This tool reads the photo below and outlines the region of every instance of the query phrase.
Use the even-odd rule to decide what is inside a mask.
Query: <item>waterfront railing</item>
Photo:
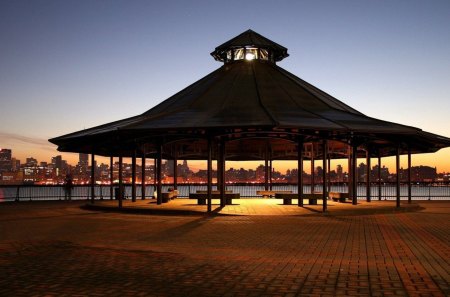
[[[50,200],[61,200],[68,199],[63,185],[0,185],[0,201],[27,201]],[[411,196],[412,200],[450,200],[450,183],[414,183],[411,188]],[[263,183],[235,183],[226,185],[226,189],[239,194],[244,198],[258,198],[257,191],[266,189]],[[370,188],[372,200],[396,200],[396,183],[383,183],[380,188],[379,183],[373,183]],[[95,196],[95,200],[114,199],[118,191],[116,190],[118,186],[102,185],[96,184],[94,188]],[[178,184],[179,198],[185,198],[189,197],[189,193],[194,193],[199,190],[207,190],[207,185],[203,183],[197,183],[193,184]],[[71,200],[84,200],[91,199],[91,189],[90,185],[74,185],[71,195]],[[271,186],[271,190],[290,191],[297,193],[297,184],[281,183],[276,183]],[[348,192],[348,185],[344,183],[331,183],[328,188],[329,191],[336,192]],[[357,189],[357,194],[358,200],[365,200],[367,191],[365,183],[359,183]],[[311,185],[304,185],[303,193],[322,192],[322,184],[316,184],[313,190]],[[145,199],[152,198],[155,194],[155,186],[151,184],[145,186]],[[408,199],[408,184],[400,184],[400,198],[404,200]],[[129,184],[124,184],[124,199],[132,199],[132,186]],[[136,185],[136,199],[142,199],[142,185]],[[162,188],[162,192],[166,192],[175,186],[171,184],[164,184]],[[215,184],[213,190],[217,189]]]

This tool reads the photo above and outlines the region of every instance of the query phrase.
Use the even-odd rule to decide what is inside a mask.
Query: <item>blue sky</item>
[[[209,54],[217,46],[249,28],[288,48],[290,56],[279,65],[369,116],[418,127],[450,138],[450,1],[363,1],[121,1],[15,1],[0,0],[0,147],[13,148],[13,154],[22,159],[31,155],[45,162],[58,153],[46,139],[142,113],[220,66]],[[450,150],[446,149],[432,156],[416,157],[412,160],[450,171]],[[72,155],[63,155],[69,160]]]

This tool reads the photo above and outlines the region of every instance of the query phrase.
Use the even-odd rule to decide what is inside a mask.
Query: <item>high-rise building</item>
[[[58,156],[52,157],[51,162],[53,164],[54,168],[59,169],[57,170],[62,170],[62,156],[60,155],[56,155]]]
[[[0,172],[8,172],[12,171],[12,153],[11,149],[0,149]]]
[[[87,167],[88,166],[89,156],[88,154],[80,153],[79,156],[79,163],[77,164],[82,165],[83,165]]]
[[[53,170],[55,176],[57,177],[61,175],[62,173],[62,159],[61,155],[57,155],[59,156],[52,157],[51,160],[51,166]]]
[[[78,165],[79,165],[82,172],[88,172],[89,166],[89,155],[87,154],[80,153],[79,156],[79,160]]]
[[[365,163],[360,163],[357,169],[357,180],[360,182],[364,182],[366,177],[367,171],[367,167]]]
[[[17,158],[12,158],[12,171],[15,172],[19,171],[20,167],[21,163],[20,165],[20,160],[15,159]]]
[[[339,182],[343,182],[344,180],[343,168],[342,165],[338,164],[336,169],[337,181]]]
[[[35,158],[29,157],[30,158],[26,158],[26,164],[24,164],[28,167],[37,167],[38,163],[38,162]]]

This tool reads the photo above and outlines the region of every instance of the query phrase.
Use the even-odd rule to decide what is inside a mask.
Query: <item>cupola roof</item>
[[[264,50],[268,52],[268,59],[274,62],[280,61],[289,56],[287,52],[287,48],[278,44],[259,34],[250,29],[249,29],[219,46],[215,48],[215,50],[210,54],[218,61],[225,62],[230,61],[230,52],[233,50],[246,49],[260,49]]]

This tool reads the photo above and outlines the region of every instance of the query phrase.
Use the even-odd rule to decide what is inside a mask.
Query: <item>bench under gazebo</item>
[[[303,206],[303,181],[302,176],[304,160],[323,160],[322,192],[313,194],[323,200],[323,211],[327,211],[327,175],[330,159],[348,158],[350,178],[349,193],[330,195],[339,199],[350,198],[353,204],[357,204],[357,158],[365,158],[370,171],[370,158],[378,158],[378,163],[383,157],[396,156],[396,166],[399,173],[400,155],[408,155],[408,182],[409,186],[408,201],[411,201],[411,154],[435,152],[442,148],[450,146],[450,139],[412,127],[372,118],[365,115],[280,67],[275,64],[289,56],[286,48],[252,31],[248,30],[217,47],[211,54],[215,60],[224,63],[221,67],[140,115],[54,138],[48,140],[57,145],[59,151],[91,154],[93,161],[96,155],[119,159],[119,187],[123,187],[122,174],[122,158],[131,156],[133,165],[132,190],[132,200],[136,200],[136,158],[141,158],[144,166],[146,158],[154,158],[156,162],[156,180],[157,204],[162,203],[161,163],[163,159],[172,160],[176,165],[178,160],[207,160],[207,190],[202,197],[206,197],[207,211],[211,211],[211,199],[219,198],[221,207],[226,205],[225,165],[227,160],[239,161],[260,160],[265,162],[265,190],[269,192],[268,181],[271,163],[275,160],[296,160],[298,170],[297,193],[284,193],[286,199],[297,198],[299,206]],[[217,185],[214,194],[212,182],[212,160],[217,161]],[[396,206],[400,207],[400,180],[397,174],[396,189]],[[367,201],[371,200],[370,183],[370,174],[367,174]],[[174,166],[174,189],[177,189],[177,166]],[[92,174],[92,202],[94,198],[94,174]],[[123,196],[119,194],[119,207]],[[142,186],[144,191],[145,185],[143,177]]]

